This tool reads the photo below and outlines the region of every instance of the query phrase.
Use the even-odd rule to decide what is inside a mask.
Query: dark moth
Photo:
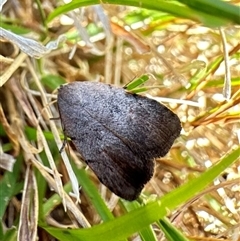
[[[145,184],[149,181],[153,174],[154,170],[154,163],[152,159],[166,155],[175,140],[179,135],[181,130],[181,125],[178,116],[166,107],[156,101],[143,96],[138,95],[127,92],[122,88],[118,88],[107,84],[90,82],[74,82],[69,84],[61,86],[58,93],[58,105],[61,119],[65,135],[71,138],[77,150],[102,183],[117,195],[127,200],[133,200],[138,197]]]

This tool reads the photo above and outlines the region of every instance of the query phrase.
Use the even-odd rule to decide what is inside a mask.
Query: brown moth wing
[[[138,95],[127,93],[124,89],[111,86],[103,83],[83,82],[75,82],[64,86],[59,89],[58,100],[60,115],[63,125],[65,134],[72,139],[74,144],[86,162],[95,173],[103,184],[116,194],[121,197],[128,200],[134,200],[138,196],[145,184],[149,181],[153,174],[154,164],[152,159],[162,156],[166,154],[181,131],[181,125],[178,117],[171,111],[163,105],[151,99]]]

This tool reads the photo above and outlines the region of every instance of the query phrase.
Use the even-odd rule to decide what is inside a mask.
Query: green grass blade
[[[209,169],[198,177],[185,184],[157,200],[116,219],[106,222],[88,229],[64,230],[54,228],[42,227],[48,232],[58,239],[66,241],[72,241],[73,237],[75,241],[83,241],[87,240],[90,241],[95,239],[92,238],[97,238],[98,241],[115,241],[123,239],[145,228],[152,223],[164,217],[170,211],[176,209],[180,205],[186,202],[205,188],[219,175],[229,166],[240,157],[240,145],[238,148],[222,158],[217,164]]]
[[[147,75],[143,75],[139,77],[140,78],[135,79],[128,84],[127,85],[125,88],[127,90],[135,92],[134,91],[134,89],[139,86],[146,82],[149,78],[149,76]]]
[[[102,3],[106,3],[111,4],[132,6],[139,7],[159,11],[166,12],[175,16],[179,17],[193,20],[198,22],[202,22],[207,25],[214,26],[220,26],[232,22],[238,24],[240,23],[239,12],[239,7],[231,5],[227,3],[223,3],[221,2],[221,6],[217,9],[217,5],[220,1],[216,1],[217,3],[216,5],[211,2],[215,1],[206,1],[212,3],[212,4],[207,5],[205,0],[204,4],[198,5],[188,3],[191,1],[181,1],[190,5],[192,9],[186,6],[175,1],[169,1],[155,0],[157,1],[142,0],[140,4],[138,0],[111,0],[107,1],[102,1]],[[80,7],[92,5],[99,4],[99,1],[93,0],[74,0],[69,3],[61,6],[55,9],[47,18],[47,22],[49,22],[59,15],[63,14]],[[205,13],[206,10],[205,7],[208,6],[208,10],[209,14]],[[221,9],[221,14],[216,10]],[[195,2],[194,0],[190,2]]]
[[[79,182],[81,185],[83,189],[83,190],[87,195],[93,205],[96,209],[103,221],[106,221],[114,219],[114,217],[112,213],[111,213],[103,200],[100,195],[98,191],[92,182],[89,178],[84,169],[81,169],[76,172],[75,172]]]
[[[161,229],[164,233],[168,241],[189,241],[189,239],[188,239],[177,229],[169,222],[167,218],[163,218],[165,219],[161,219],[158,223],[160,225]]]
[[[2,220],[4,214],[9,202],[12,198],[14,196],[22,190],[23,186],[23,182],[20,182],[19,184],[18,179],[20,174],[22,161],[20,159],[22,158],[18,158],[15,164],[12,172],[8,172],[6,171],[3,177],[0,182],[0,220]]]
[[[151,225],[148,225],[148,226],[141,230],[139,233],[140,236],[142,241],[157,241],[157,238],[153,229]],[[141,207],[141,204],[137,201],[130,202],[122,200],[122,202],[127,211],[130,212],[137,209]]]
[[[210,15],[216,16],[220,16],[231,21],[239,24],[240,22],[240,8],[236,6],[230,4],[225,1],[219,0],[179,0],[179,2],[186,4],[186,5],[195,10],[206,13]]]

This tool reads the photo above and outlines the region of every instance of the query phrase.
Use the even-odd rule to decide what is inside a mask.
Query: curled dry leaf
[[[40,58],[47,54],[58,47],[59,43],[65,40],[65,36],[61,35],[60,35],[56,41],[52,41],[50,42],[45,46],[38,42],[38,41],[28,38],[18,35],[7,30],[2,28],[0,28],[0,37],[1,37],[10,41],[17,45],[22,51],[31,57],[36,58]]]

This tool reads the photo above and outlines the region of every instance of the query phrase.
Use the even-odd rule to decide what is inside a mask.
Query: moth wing
[[[107,186],[113,192],[124,199],[133,200],[138,196],[145,184],[149,181],[153,174],[154,164],[152,159],[165,155],[180,132],[181,128],[180,122],[177,116],[164,106],[153,100],[140,96],[128,93],[126,93],[124,89],[112,87],[106,84],[86,82],[74,82],[59,89],[58,102],[59,110],[65,134],[71,138],[78,151],[103,184]]]
[[[81,154],[86,162],[93,171],[97,176],[102,183],[109,188],[112,192],[121,197],[127,200],[135,200],[139,195],[144,186],[151,178],[153,174],[154,168],[154,164],[153,160],[144,160],[139,161],[139,156],[134,155],[134,153],[125,145],[118,140],[118,138],[111,133],[108,133],[108,140],[105,140],[103,145],[99,149],[99,144],[96,139],[91,141],[91,148],[83,148],[81,142],[73,140],[74,145]]]

